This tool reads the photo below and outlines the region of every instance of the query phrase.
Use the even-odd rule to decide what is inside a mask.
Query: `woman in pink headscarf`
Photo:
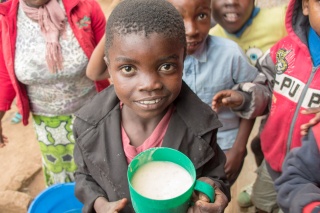
[[[44,174],[47,186],[57,183],[69,182],[74,180],[73,174],[76,169],[73,158],[74,141],[72,131],[73,114],[87,101],[99,91],[109,85],[109,81],[94,82],[86,77],[85,72],[88,61],[96,45],[104,34],[106,21],[103,13],[98,3],[94,0],[10,0],[0,5],[0,130],[0,147],[4,147],[9,140],[3,135],[1,121],[6,111],[10,109],[13,99],[17,97],[17,104],[24,125],[28,124],[30,111],[42,154]]]

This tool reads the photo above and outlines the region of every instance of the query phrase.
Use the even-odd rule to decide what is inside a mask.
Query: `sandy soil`
[[[14,105],[11,110],[7,112],[2,121],[3,133],[9,138],[9,143],[4,147],[0,149],[0,160],[1,164],[0,171],[0,191],[10,189],[24,192],[34,197],[45,188],[44,180],[41,168],[41,164],[40,149],[37,143],[35,133],[30,118],[29,125],[25,126],[21,123],[15,124],[11,124],[11,119],[17,110]],[[18,190],[19,182],[22,182],[22,185]]]

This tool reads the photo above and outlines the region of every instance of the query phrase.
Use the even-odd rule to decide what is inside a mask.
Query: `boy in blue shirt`
[[[169,0],[181,14],[184,20],[186,30],[187,50],[187,55],[184,62],[183,79],[194,92],[199,96],[202,101],[211,106],[213,96],[221,90],[227,89],[231,89],[235,84],[252,81],[258,74],[257,70],[250,64],[240,47],[234,42],[227,39],[207,35],[210,29],[211,5],[211,0],[205,0],[198,1],[194,0]],[[246,153],[246,146],[253,124],[252,120],[241,119],[228,108],[220,108],[218,112],[219,119],[224,126],[218,130],[217,141],[221,149],[225,151],[227,157],[227,161],[225,167],[225,171],[231,184],[235,182],[241,170]]]

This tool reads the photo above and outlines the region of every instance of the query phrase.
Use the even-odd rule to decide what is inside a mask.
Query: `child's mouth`
[[[199,43],[200,42],[187,42],[187,47],[197,46]]]
[[[187,54],[192,54],[198,49],[199,45],[201,42],[187,42]]]
[[[229,22],[236,22],[239,16],[238,14],[234,13],[226,13],[224,16],[226,21],[227,20]]]
[[[156,104],[162,100],[161,98],[157,98],[159,99],[149,100],[139,101],[140,104],[145,105],[151,105]]]

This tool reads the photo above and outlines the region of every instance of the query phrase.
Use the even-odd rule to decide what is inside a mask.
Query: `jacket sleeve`
[[[11,105],[16,94],[11,81],[5,62],[4,58],[4,54],[6,54],[3,48],[3,45],[12,45],[10,44],[4,44],[3,41],[4,39],[1,37],[4,35],[8,35],[8,33],[6,33],[2,32],[3,28],[3,17],[4,16],[0,15],[0,36],[1,34],[0,43],[0,111],[6,111],[10,109]]]
[[[88,169],[89,165],[86,164],[83,157],[84,153],[82,152],[81,148],[77,142],[79,133],[78,135],[79,130],[75,127],[80,124],[81,126],[81,119],[76,118],[74,122],[73,131],[74,137],[76,141],[74,151],[74,159],[77,166],[77,170],[75,173],[75,194],[78,199],[84,204],[82,211],[84,213],[91,213],[95,212],[93,207],[95,200],[99,197],[103,197],[108,198],[104,191],[92,177]]]
[[[303,212],[303,208],[308,205],[314,202],[320,201],[320,190],[319,186],[320,182],[320,156],[319,149],[315,140],[313,133],[310,131],[308,136],[304,138],[303,142],[301,147],[293,149],[287,156],[283,165],[283,172],[281,176],[275,181],[275,185],[277,192],[277,200],[280,206],[284,212],[297,213]]]
[[[274,63],[270,56],[270,51],[267,51],[264,56],[259,59],[256,66],[259,72],[255,79],[251,82],[247,82],[238,84],[233,87],[233,89],[239,91],[244,96],[244,101],[242,105],[236,108],[232,109],[237,115],[243,118],[247,119],[251,119],[268,113],[271,103],[273,87],[275,75]]]
[[[230,186],[225,174],[224,168],[226,161],[226,157],[224,153],[220,148],[217,143],[216,138],[217,140],[216,133],[212,134],[210,145],[213,148],[215,155],[204,165],[201,176],[203,177],[207,177],[213,180],[215,183],[227,197],[230,202],[231,199],[230,190]]]

